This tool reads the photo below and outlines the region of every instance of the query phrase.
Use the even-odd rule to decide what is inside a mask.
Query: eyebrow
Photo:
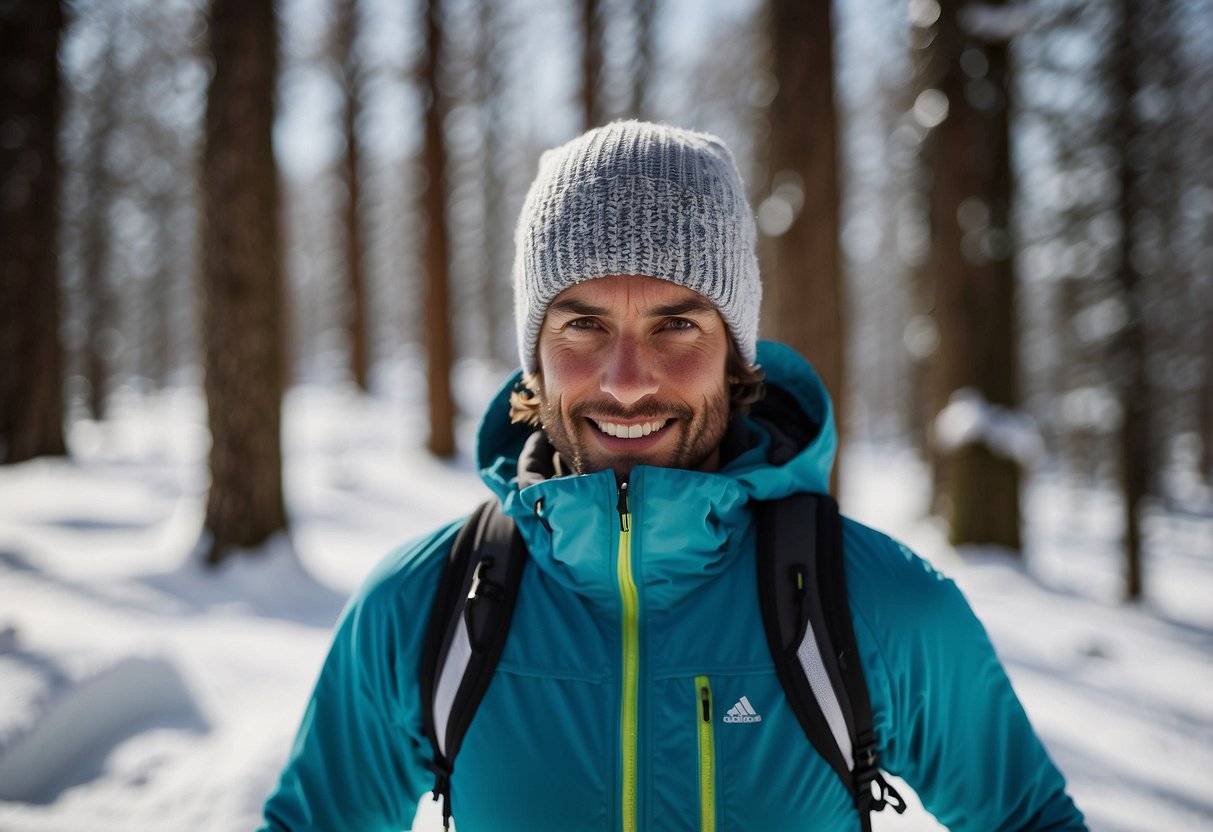
[[[706,314],[716,312],[716,307],[705,299],[695,298],[671,304],[655,307],[649,313],[655,317],[670,317],[691,314]]]
[[[651,308],[645,313],[649,317],[672,317],[690,314],[708,314],[716,311],[716,307],[705,299],[695,298]],[[605,317],[611,315],[611,310],[605,307],[596,306],[574,298],[553,301],[548,311],[579,316],[592,316]]]
[[[549,306],[549,312],[565,313],[580,316],[605,316],[609,314],[609,310],[604,307],[596,306],[571,298],[556,300]]]

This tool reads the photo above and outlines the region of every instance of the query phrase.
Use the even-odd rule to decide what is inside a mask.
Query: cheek
[[[582,396],[586,390],[593,386],[597,377],[597,368],[594,362],[584,355],[571,350],[550,350],[541,352],[540,361],[543,369],[545,393],[552,402],[573,402]]]
[[[726,356],[710,350],[694,350],[679,354],[668,354],[662,358],[663,375],[672,385],[689,393],[700,392],[705,394],[723,389],[725,385],[725,374]]]
[[[572,350],[554,351],[544,359],[545,374],[559,380],[562,385],[575,384],[577,379],[581,379],[595,372],[596,368],[594,363],[589,356]]]
[[[717,361],[715,357],[702,351],[694,351],[682,354],[670,352],[662,355],[660,359],[668,376],[675,378],[689,378],[713,376],[717,374],[717,370],[723,371],[723,364]]]

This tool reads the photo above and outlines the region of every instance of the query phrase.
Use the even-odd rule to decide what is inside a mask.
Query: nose
[[[630,405],[649,395],[656,393],[659,386],[655,363],[655,357],[647,347],[634,338],[624,336],[616,339],[607,358],[601,381],[601,389],[624,405]]]

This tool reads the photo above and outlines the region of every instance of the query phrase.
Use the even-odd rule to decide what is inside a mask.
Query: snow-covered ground
[[[238,830],[252,828],[285,756],[342,602],[384,551],[471,508],[484,496],[466,453],[453,464],[437,464],[422,451],[421,414],[406,404],[304,386],[288,395],[285,419],[287,501],[295,524],[291,540],[276,539],[262,558],[238,560],[216,575],[190,565],[187,555],[198,534],[206,486],[204,409],[196,389],[119,400],[111,421],[77,423],[70,434],[73,460],[43,460],[0,469],[0,830]],[[991,552],[957,556],[936,524],[921,520],[924,473],[907,454],[859,447],[845,459],[843,510],[910,543],[959,581],[990,631],[1030,714],[1093,828],[1107,832],[1213,829],[1213,529],[1208,498],[1195,513],[1153,513],[1148,519],[1147,604],[1120,606],[1117,503],[1108,493],[1072,490],[1041,474],[1027,492],[1029,556],[1025,566]],[[882,832],[940,828],[918,807],[903,816],[877,816]]]

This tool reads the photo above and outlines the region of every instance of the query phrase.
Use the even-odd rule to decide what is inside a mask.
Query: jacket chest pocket
[[[860,828],[850,797],[829,765],[817,755],[789,706],[773,671],[737,674],[701,674],[663,682],[653,722],[662,725],[681,719],[678,729],[657,731],[652,764],[652,828],[702,830],[794,829],[853,830]],[[680,702],[677,717],[671,703]]]

